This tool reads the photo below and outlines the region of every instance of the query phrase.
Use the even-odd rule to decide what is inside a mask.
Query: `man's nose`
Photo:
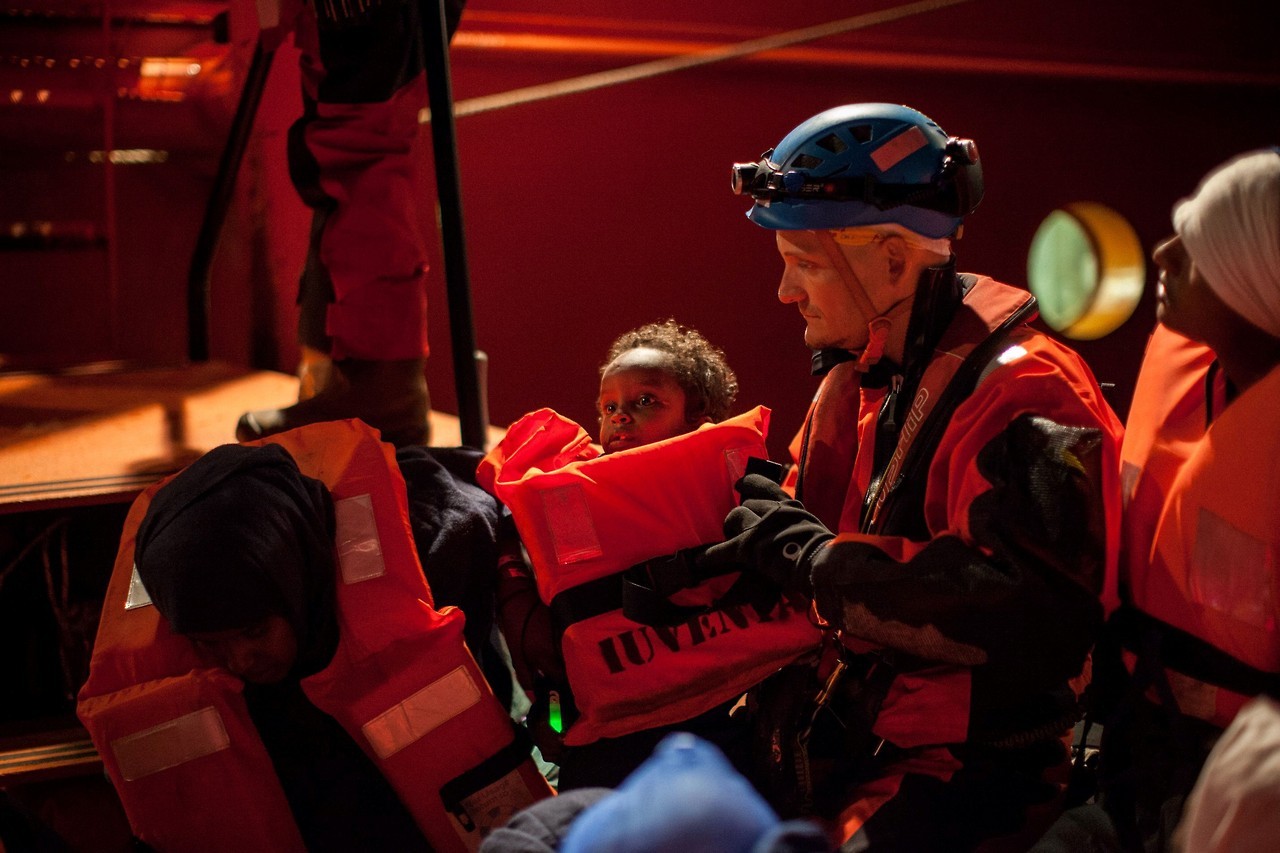
[[[632,416],[627,408],[623,406],[619,406],[613,413],[611,417],[612,422],[618,424],[629,423],[633,420]]]
[[[778,285],[777,293],[777,297],[780,302],[787,304],[800,301],[804,292],[801,288],[793,284],[791,274],[785,270]]]

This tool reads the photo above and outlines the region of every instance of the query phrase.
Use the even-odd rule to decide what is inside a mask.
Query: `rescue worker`
[[[302,350],[300,402],[286,408],[246,412],[236,426],[237,441],[249,441],[317,421],[358,417],[381,431],[384,439],[398,446],[428,443],[430,398],[423,371],[428,353],[425,286],[428,263],[414,141],[419,131],[418,113],[426,104],[421,14],[436,14],[436,7],[413,0],[375,0],[352,4],[304,0],[278,0],[259,4],[266,41],[280,43],[292,29],[301,54],[303,114],[290,128],[287,149],[291,181],[313,213],[308,251],[300,282],[298,336]],[[445,0],[450,37],[459,24],[465,0]]]
[[[1280,368],[1280,148],[1245,153],[1216,168],[1173,211],[1174,234],[1156,247],[1152,257],[1159,269],[1158,320],[1138,380],[1124,444],[1126,491],[1133,494],[1125,509],[1126,555],[1119,590],[1121,604],[1109,621],[1107,646],[1116,657],[1098,655],[1095,677],[1102,725],[1100,799],[1125,849],[1168,850],[1182,807],[1212,746],[1250,698],[1262,694],[1280,697],[1280,644],[1277,640],[1276,512],[1280,503],[1274,447]]]
[[[737,563],[813,596],[815,613],[833,631],[833,648],[813,666],[786,668],[753,692],[762,761],[756,780],[784,816],[813,812],[827,819],[841,850],[963,851],[1029,845],[1054,818],[1068,761],[1067,737],[1080,712],[1074,687],[1102,621],[1101,588],[1118,546],[1118,455],[1121,427],[1080,356],[1029,325],[1036,315],[1032,296],[986,277],[957,273],[952,244],[983,196],[982,165],[973,141],[949,136],[931,119],[906,106],[866,103],[836,107],[802,122],[756,163],[734,165],[734,189],[753,198],[749,220],[773,231],[784,265],[777,298],[799,310],[822,383],[795,444],[794,495],[754,474],[738,482],[743,501],[724,521],[725,542],[709,548],[705,560]]]

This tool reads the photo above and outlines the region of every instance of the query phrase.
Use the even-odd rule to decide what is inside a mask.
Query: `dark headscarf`
[[[289,453],[276,444],[254,448],[225,444],[204,455],[156,493],[139,528],[135,546],[136,568],[150,597],[175,632],[182,634],[245,628],[275,614],[287,619],[297,635],[299,653],[298,676],[315,672],[327,663],[336,645],[337,629],[333,606],[333,579],[335,570],[333,503],[322,482],[302,475]]]

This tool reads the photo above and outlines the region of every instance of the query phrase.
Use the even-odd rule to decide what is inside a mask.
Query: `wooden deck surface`
[[[150,483],[177,470],[216,445],[235,442],[234,429],[239,415],[246,411],[288,405],[297,400],[298,378],[270,371],[250,371],[213,361],[176,368],[129,369],[106,364],[53,374],[32,373],[0,375],[0,514],[62,506],[86,505],[130,500]],[[435,410],[430,415],[433,445],[454,447],[461,442],[458,418]],[[491,443],[501,438],[501,430],[490,430]]]

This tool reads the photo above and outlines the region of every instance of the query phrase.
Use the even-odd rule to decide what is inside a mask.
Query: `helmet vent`
[[[853,138],[858,142],[864,144],[872,140],[874,135],[872,125],[868,124],[861,124],[848,127],[848,131]]]
[[[834,154],[839,154],[845,151],[849,146],[834,133],[831,133],[821,139],[817,140],[816,145]]]
[[[798,169],[815,169],[823,163],[823,159],[807,154],[801,154],[796,157],[791,166]]]

